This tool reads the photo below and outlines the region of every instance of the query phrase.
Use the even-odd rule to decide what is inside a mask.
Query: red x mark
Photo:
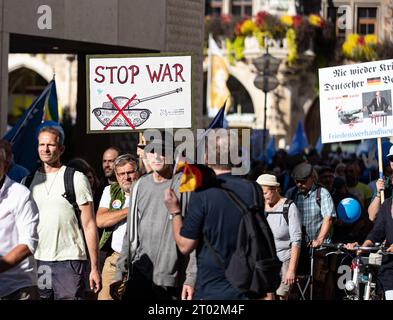
[[[119,107],[109,94],[107,94],[108,99],[112,102],[112,103],[119,111],[114,117],[113,119],[108,122],[108,123],[104,128],[105,131],[116,119],[119,115],[122,115],[123,117],[130,126],[135,130],[135,128],[134,126],[128,118],[124,115],[123,110],[135,99],[136,95],[135,93],[122,108]]]

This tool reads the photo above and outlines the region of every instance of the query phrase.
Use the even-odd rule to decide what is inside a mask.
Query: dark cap
[[[294,180],[304,180],[311,176],[313,169],[312,165],[304,162],[295,167],[293,171],[292,176]]]

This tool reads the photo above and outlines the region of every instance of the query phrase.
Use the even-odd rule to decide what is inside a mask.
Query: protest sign
[[[88,84],[87,105],[88,133],[115,131],[120,132],[146,129],[187,128],[192,127],[192,56],[187,54],[151,54],[147,55],[95,55],[87,56],[87,80]]]
[[[319,69],[320,107],[322,143],[330,143],[340,141],[359,140],[389,136],[393,135],[392,99],[393,77],[393,60],[382,60],[380,61],[345,65]]]

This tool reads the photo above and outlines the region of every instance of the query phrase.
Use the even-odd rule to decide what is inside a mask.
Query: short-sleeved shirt
[[[273,213],[267,214],[267,220],[272,231],[274,238],[277,255],[280,261],[284,262],[290,259],[291,255],[291,248],[293,245],[301,247],[302,236],[301,223],[301,218],[298,210],[295,203],[291,203],[288,209],[288,223],[283,214],[275,214]],[[284,201],[278,204],[268,212],[283,212]]]
[[[318,205],[316,197],[317,191],[318,186],[314,184],[308,193],[304,195],[297,191],[295,198],[293,199],[302,217],[302,224],[305,230],[303,237],[306,242],[316,239],[319,234],[323,221],[324,217],[335,217],[336,215],[334,203],[330,194],[326,188],[320,187],[321,191],[320,198],[321,196],[320,206]],[[330,236],[328,235],[325,241],[330,241]],[[287,192],[290,193],[291,189]]]
[[[219,188],[209,188],[209,189],[193,192],[191,195],[189,204],[180,234],[186,238],[199,240],[199,244],[197,250],[197,264],[198,268],[196,286],[195,299],[241,299],[245,298],[243,294],[231,285],[226,278],[223,270],[216,260],[213,254],[206,244],[203,239],[204,234],[214,249],[226,266],[228,265],[230,258],[236,247],[239,224],[241,219],[241,213],[236,207],[232,201],[224,191]],[[253,203],[251,182],[225,174],[217,177],[222,183],[222,185],[236,193],[246,204],[250,205]]]
[[[62,195],[65,193],[64,178],[65,166],[62,166],[57,172],[49,173],[36,172],[31,184],[30,189],[39,209],[39,221],[38,230],[39,240],[37,249],[35,253],[35,258],[39,260],[46,261],[87,260],[86,250],[82,231],[79,227],[77,218],[73,208],[69,201]],[[89,182],[87,178],[81,172],[75,171],[74,178],[74,187],[77,205],[82,205],[93,200]]]
[[[111,248],[116,252],[120,253],[122,248],[123,240],[126,230],[126,218],[121,221],[117,223],[114,227],[112,235]],[[111,196],[110,195],[110,187],[112,186],[108,185],[110,186],[106,186],[103,192],[100,202],[99,207],[109,209],[110,207]],[[119,209],[119,210],[127,207],[129,203],[129,196],[127,195],[126,194],[124,203],[122,207],[117,209]],[[112,200],[115,201],[119,199],[117,199]]]

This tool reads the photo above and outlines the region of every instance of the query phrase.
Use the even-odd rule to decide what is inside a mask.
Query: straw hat
[[[266,186],[271,186],[276,187],[280,186],[280,184],[277,180],[276,176],[268,174],[263,174],[258,177],[257,182],[259,185]]]

